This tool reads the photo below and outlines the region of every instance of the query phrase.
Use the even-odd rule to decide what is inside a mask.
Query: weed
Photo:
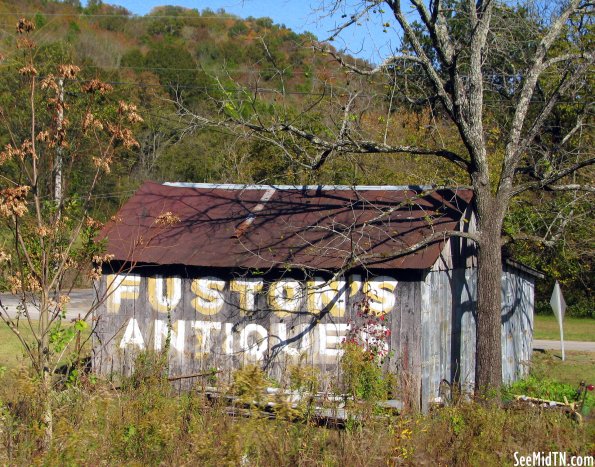
[[[366,351],[356,344],[348,342],[343,345],[344,353],[341,362],[341,367],[345,391],[357,400],[362,400],[372,402],[386,399],[388,395],[390,387],[389,383],[385,377],[381,368],[371,353]]]
[[[288,368],[290,388],[302,392],[314,392],[317,388],[319,383],[320,371],[317,367],[305,365],[293,365]]]
[[[257,403],[261,401],[263,393],[267,386],[267,379],[263,370],[258,365],[248,365],[235,371],[233,375],[233,384],[232,388],[234,393],[238,396],[242,402],[250,404]]]

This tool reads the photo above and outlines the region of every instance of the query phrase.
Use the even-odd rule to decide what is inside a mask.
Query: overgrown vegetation
[[[350,405],[351,415],[360,422],[348,424],[342,429],[320,426],[307,416],[309,406],[295,407],[290,411],[278,407],[273,420],[254,407],[246,413],[234,412],[225,399],[207,398],[202,391],[204,384],[198,383],[193,391],[179,395],[164,376],[162,359],[145,356],[137,362],[137,372],[117,390],[109,382],[83,376],[54,395],[55,413],[54,441],[50,450],[45,454],[38,449],[39,434],[37,392],[39,387],[33,375],[24,369],[8,371],[0,377],[0,463],[23,465],[32,463],[57,464],[122,464],[279,465],[418,465],[423,462],[438,465],[507,465],[513,463],[513,453],[553,450],[585,455],[593,450],[592,426],[579,425],[561,412],[513,405],[506,408],[462,402],[454,406],[436,409],[427,415],[405,413],[397,415],[375,410],[372,405]],[[250,401],[266,383],[260,370],[253,367],[236,372],[235,382],[226,394],[250,395]],[[294,382],[312,381],[312,374],[304,366],[290,370]]]
[[[524,379],[513,383],[508,390],[509,395],[526,395],[537,398],[562,402],[566,400],[571,401],[577,401],[578,397],[577,395],[578,387],[567,383],[563,383],[544,377],[537,377],[532,375]],[[595,394],[591,391],[586,391],[583,408],[583,412],[586,416],[595,408]]]
[[[534,376],[539,379],[553,380],[576,387],[580,381],[584,381],[595,384],[595,352],[575,352],[571,351],[566,353],[566,360],[562,361],[559,349],[558,351],[534,351],[532,356],[531,371]]]
[[[121,100],[117,103],[109,98],[112,86],[96,79],[83,83],[76,81],[81,68],[69,63],[37,63],[38,45],[32,36],[36,28],[35,23],[22,17],[16,24],[18,57],[14,57],[18,70],[11,70],[20,83],[14,94],[1,103],[18,109],[18,114],[13,115],[0,108],[4,137],[7,141],[0,152],[0,218],[1,228],[9,246],[6,250],[0,244],[0,268],[9,285],[10,291],[19,298],[17,308],[11,312],[0,302],[0,323],[12,330],[41,385],[37,399],[43,410],[40,421],[45,432],[43,443],[46,448],[51,444],[53,423],[52,406],[54,375],[62,364],[75,337],[88,327],[89,310],[71,326],[66,321],[65,309],[70,300],[68,293],[77,276],[88,271],[90,277],[97,273],[93,266],[102,263],[101,245],[94,241],[101,224],[90,216],[95,190],[102,175],[111,171],[112,163],[127,151],[139,146],[132,133],[131,126],[142,121],[134,105]],[[77,186],[84,177],[85,191]]]

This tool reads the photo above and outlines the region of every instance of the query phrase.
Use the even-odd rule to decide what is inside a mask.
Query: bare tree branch
[[[441,0],[431,2],[432,13],[430,13],[423,2],[419,0],[412,0],[419,13],[421,18],[425,25],[431,37],[434,47],[438,52],[443,63],[447,66],[451,66],[454,55],[454,48],[446,26],[446,22],[442,10]]]
[[[430,149],[422,147],[408,146],[397,146],[387,145],[371,141],[344,141],[330,142],[322,139],[314,134],[301,129],[292,125],[284,124],[280,124],[264,128],[261,126],[248,123],[241,123],[241,125],[252,130],[257,133],[261,133],[274,134],[278,132],[285,132],[299,137],[325,150],[334,151],[344,153],[367,154],[374,154],[405,153],[419,155],[429,155],[438,156],[447,160],[462,168],[468,168],[468,162],[455,153],[445,149]]]
[[[572,184],[562,185],[549,185],[549,184],[544,187],[549,191],[579,191],[590,192],[595,193],[595,186],[591,185]]]
[[[554,109],[561,96],[565,94],[568,89],[579,80],[592,64],[593,60],[580,66],[578,70],[568,71],[562,78],[557,87],[549,98],[546,104],[535,119],[527,133],[519,143],[517,151],[520,154],[526,151],[528,147],[535,139],[541,131],[546,120]],[[576,126],[570,131],[569,135],[575,132],[581,126]],[[578,117],[577,125],[582,124],[582,119]],[[568,138],[564,138],[562,144],[568,141]]]
[[[411,25],[403,13],[400,0],[388,0],[387,3],[391,8],[395,17],[403,29],[409,42],[410,42],[419,60],[441,100],[444,106],[450,114],[454,114],[454,108],[452,100],[450,96],[447,92],[443,81],[437,72],[431,61],[425,52]]]
[[[347,270],[361,264],[371,264],[405,256],[415,252],[429,245],[437,242],[444,241],[454,237],[467,239],[476,242],[480,242],[480,237],[476,233],[457,231],[448,231],[446,232],[436,232],[433,234],[426,237],[421,241],[405,248],[399,249],[388,255],[371,253],[362,255],[358,257],[354,264],[349,264],[345,270]]]
[[[564,25],[572,14],[580,4],[580,0],[571,0],[563,11],[554,21],[540,42],[531,64],[525,73],[523,86],[520,95],[515,111],[507,144],[505,158],[499,188],[505,191],[512,189],[512,181],[516,167],[522,154],[520,149],[521,145],[522,130],[530,107],[530,102],[535,90],[537,81],[544,69],[544,63],[546,55],[555,41],[560,36]]]
[[[364,69],[348,62],[342,54],[336,52],[329,47],[317,46],[316,49],[323,53],[327,54],[334,58],[341,66],[357,74],[367,76],[371,76],[385,70],[391,66],[400,62],[410,61],[416,63],[423,64],[423,62],[418,56],[406,54],[390,56],[377,66],[370,69]]]
[[[557,171],[535,181],[519,185],[512,190],[512,196],[515,196],[525,191],[539,188],[550,187],[554,183],[569,175],[574,173],[581,169],[595,164],[595,157],[593,157],[574,164],[561,170]],[[561,186],[572,186],[573,184],[563,185]],[[559,190],[563,192],[568,190]],[[532,175],[537,178],[536,174]],[[587,189],[586,191],[591,191]]]
[[[357,23],[358,21],[372,10],[378,7],[382,2],[382,0],[373,0],[359,12],[351,16],[349,20],[345,22],[336,28],[332,30],[332,34],[323,41],[325,42],[331,42],[335,40],[342,31]]]

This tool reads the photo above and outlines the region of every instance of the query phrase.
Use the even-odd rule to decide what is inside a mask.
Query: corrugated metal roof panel
[[[115,260],[161,264],[182,264],[196,266],[234,268],[275,268],[289,265],[331,270],[340,268],[353,259],[371,253],[377,256],[371,266],[378,268],[426,269],[432,266],[440,252],[443,243],[437,242],[415,253],[399,258],[391,256],[394,252],[418,242],[435,232],[446,232],[456,228],[472,197],[470,189],[429,191],[414,187],[400,189],[359,187],[353,189],[321,189],[317,187],[251,186],[235,189],[218,185],[192,186],[163,185],[147,181],[120,210],[114,220],[106,225],[99,237],[107,239],[107,253],[113,254]],[[263,201],[263,189],[270,191]]]

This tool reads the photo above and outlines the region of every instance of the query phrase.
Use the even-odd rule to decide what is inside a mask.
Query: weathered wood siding
[[[429,403],[438,396],[441,381],[445,380],[451,384],[459,385],[464,392],[473,390],[475,373],[476,311],[476,269],[471,269],[431,270],[421,285],[421,312],[422,408],[427,409]],[[534,278],[505,265],[502,276],[502,348],[503,382],[509,383],[527,374],[528,364],[531,357],[533,321],[533,302]]]
[[[502,327],[503,381],[509,383],[527,375],[532,352],[534,299],[534,283],[535,279],[509,266],[505,266],[502,277]]]
[[[94,362],[94,369],[103,374],[130,374],[134,361],[140,350],[159,350],[164,348],[168,333],[170,337],[168,359],[171,376],[193,374],[214,368],[229,369],[256,362],[264,366],[273,377],[280,377],[287,365],[298,363],[318,366],[327,376],[327,381],[336,380],[338,375],[338,363],[342,354],[341,344],[351,328],[364,326],[364,318],[356,316],[365,299],[373,311],[386,313],[384,325],[391,336],[387,339],[392,357],[386,364],[393,370],[408,375],[417,389],[421,375],[421,361],[418,349],[421,338],[419,280],[420,274],[414,271],[392,276],[368,274],[350,274],[344,281],[325,285],[323,278],[306,278],[279,272],[241,276],[224,270],[193,270],[182,268],[137,267],[133,270],[117,274],[106,270],[99,284],[99,293],[107,298],[98,310]],[[177,383],[181,389],[192,384],[191,379]],[[276,285],[280,287],[281,294],[272,299]],[[271,305],[281,302],[283,309]]]
[[[401,282],[401,287],[397,296],[397,305],[392,317],[391,352],[388,369],[398,376],[401,389],[401,393],[395,396],[409,406],[418,409],[421,396],[422,362],[420,351],[422,339],[422,332],[420,310],[422,298],[420,285],[422,280],[411,282]]]
[[[105,303],[98,309],[94,361],[95,370],[103,374],[130,374],[139,350],[159,350],[165,348],[168,333],[170,350],[167,356],[171,376],[194,374],[215,368],[229,370],[250,363],[260,363],[274,378],[280,378],[289,364],[313,365],[320,368],[327,384],[338,381],[342,341],[353,328],[363,329],[365,319],[356,315],[365,300],[377,311],[387,313],[383,325],[389,331],[387,369],[399,376],[403,391],[398,397],[416,408],[419,403],[424,410],[439,394],[440,382],[444,380],[461,386],[462,391],[471,390],[474,382],[475,356],[476,269],[472,268],[435,268],[424,276],[418,271],[395,271],[392,275],[357,272],[330,286],[321,278],[306,278],[277,271],[241,276],[225,270],[200,270],[177,267],[138,267],[133,270],[119,275],[121,283],[117,293],[107,283],[116,284],[113,271],[107,271],[99,283],[99,296],[107,296]],[[508,383],[526,374],[532,343],[534,278],[506,265],[502,278],[502,340],[503,380]],[[271,297],[275,284],[290,284],[280,299],[286,307],[272,306]],[[192,379],[176,383],[181,390],[191,386]],[[223,371],[222,378],[230,377],[231,371]]]

